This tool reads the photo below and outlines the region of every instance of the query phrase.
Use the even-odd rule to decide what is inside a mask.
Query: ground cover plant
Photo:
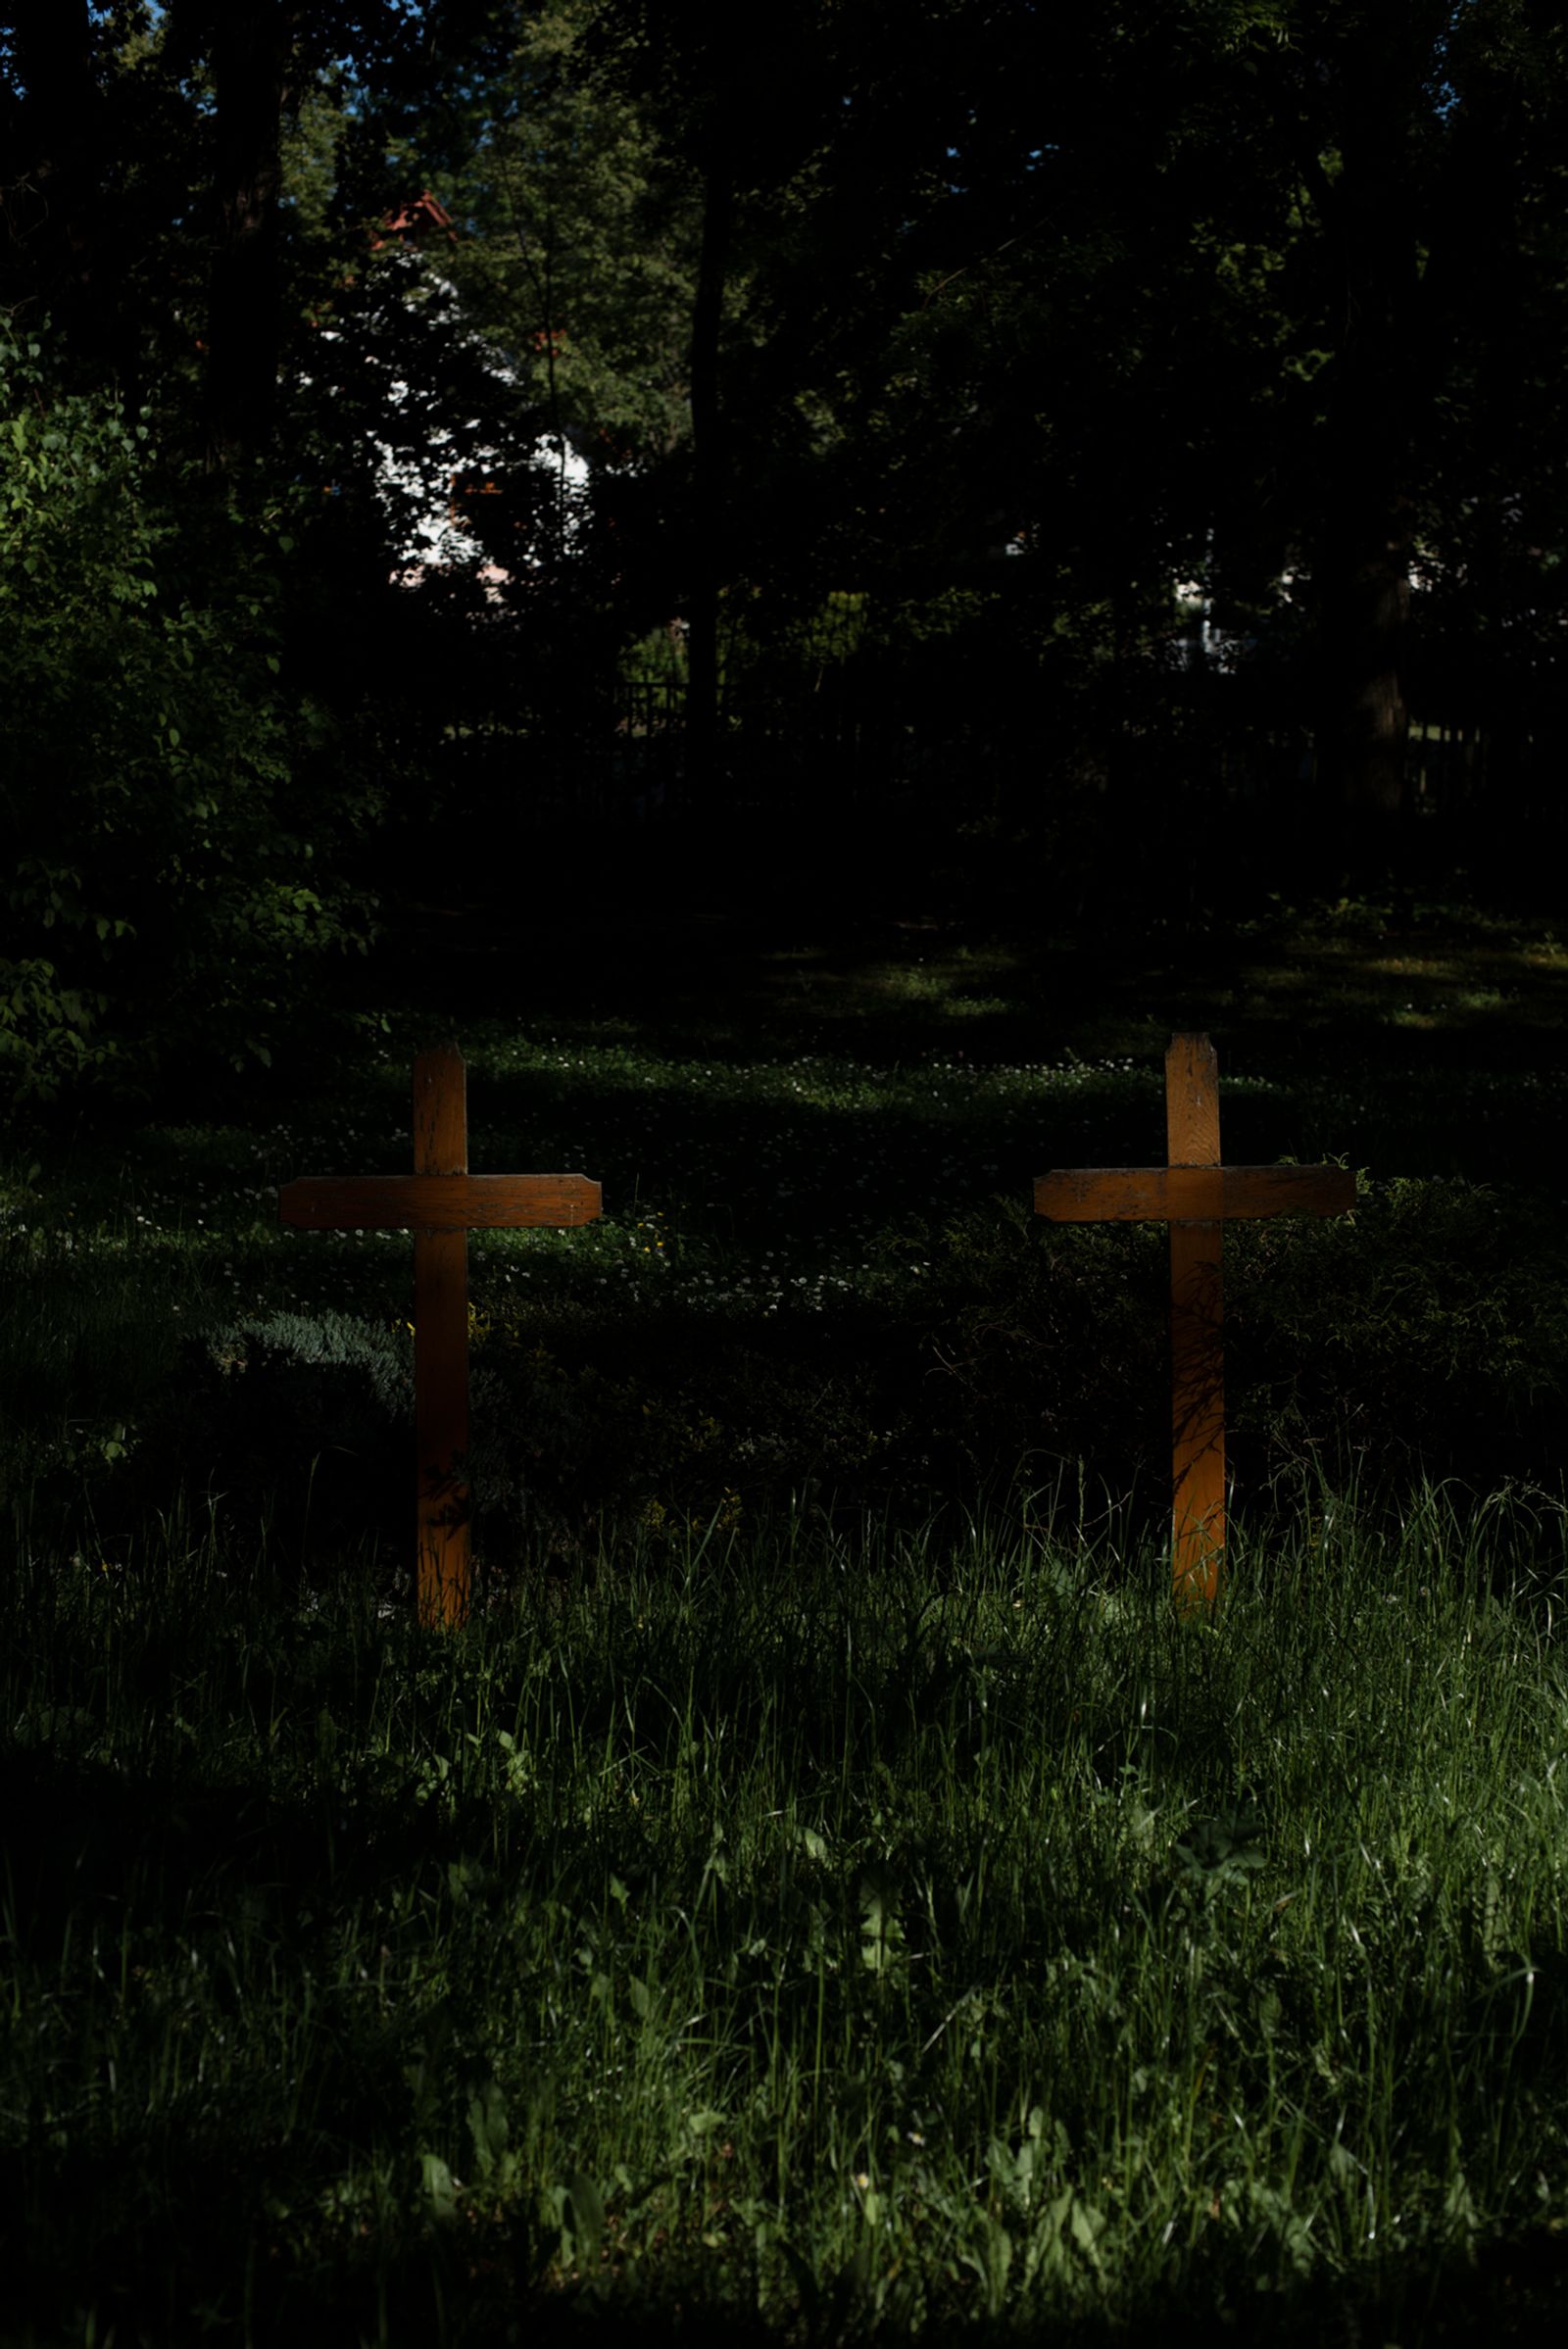
[[[457,1024],[470,1064],[471,1164],[495,1170],[578,1169],[603,1181],[605,1219],[585,1232],[484,1234],[470,1247],[480,1545],[499,1570],[540,1544],[566,1561],[612,1535],[785,1505],[930,1511],[993,1479],[1093,1476],[1157,1518],[1165,1472],[1162,1235],[1039,1228],[1028,1211],[1032,1176],[1044,1166],[1148,1162],[1163,1155],[1159,1061],[1172,1024],[1208,1025],[1221,1043],[1224,1149],[1233,1161],[1338,1156],[1361,1173],[1354,1222],[1239,1229],[1226,1238],[1228,1382],[1243,1504],[1309,1463],[1372,1488],[1414,1475],[1551,1479],[1568,1370],[1568,1311],[1555,1156],[1568,1139],[1568,1085],[1538,1040],[1560,1006],[1563,958],[1548,935],[1396,923],[1390,910],[1360,908],[1279,938],[1230,940],[1215,965],[1156,938],[1152,960],[1120,970],[927,930],[892,932],[847,952],[784,947],[734,972],[650,975],[661,950],[629,954],[596,1000],[579,973],[550,1001],[551,941],[529,961],[443,958],[445,1000],[397,1011],[390,1032],[313,1091],[258,1085],[201,1124],[181,1104],[121,1134],[17,1164],[3,1203],[10,1251],[7,1471],[70,1516],[88,1504],[110,1548],[182,1480],[244,1532],[265,1516],[317,1551],[380,1529],[397,1550],[409,1367],[408,1241],[399,1234],[281,1234],[275,1187],[301,1172],[402,1172],[409,1164],[408,1066],[418,1044]],[[1411,963],[1432,991],[1424,1030],[1404,1026]]]
[[[619,1554],[592,1579],[525,1586],[455,1640],[422,1635],[362,1591],[286,1608],[263,1559],[247,1574],[201,1524],[173,1522],[118,1569],[28,1550],[7,1586],[4,2117],[9,2313],[37,2338],[507,2338],[574,2307],[652,2320],[687,2305],[815,2340],[864,2328],[1123,2322],[1182,2308],[1271,2332],[1369,2299],[1404,2338],[1474,2290],[1473,2260],[1499,2257],[1515,2315],[1567,2224],[1560,1589],[1540,1570],[1562,1531],[1503,1510],[1468,1529],[1432,1493],[1392,1542],[1336,1522],[1241,1553],[1222,1629],[1175,1623],[1152,1557],[1131,1578],[1010,1518],[952,1545],[863,1537],[809,1549],[799,1527]]]
[[[1415,908],[1343,906],[1105,966],[933,924],[731,956],[627,958],[550,1000],[551,940],[514,958],[493,932],[388,1004],[377,1056],[64,1142],[45,1133],[11,1164],[4,1194],[5,1792],[7,2025],[0,2129],[17,2308],[34,2336],[169,2339],[209,2330],[488,2339],[564,2309],[754,2316],[784,2335],[1132,2322],[1166,2303],[1270,2329],[1362,2304],[1412,2332],[1479,2291],[1494,2321],[1526,2324],[1563,2223],[1560,1420],[1568,1348],[1557,1199],[1565,1088],[1544,1058],[1564,967],[1548,932]],[[1354,1223],[1242,1232],[1226,1244],[1237,1540],[1235,1590],[1217,1628],[1171,1622],[1160,1556],[1164,1257],[1158,1234],[1042,1231],[1024,1210],[1041,1166],[1158,1159],[1162,1046],[1178,1023],[1217,1034],[1228,1158],[1343,1155],[1365,1172]],[[471,1283],[482,1608],[458,1641],[423,1640],[409,1622],[408,1247],[403,1236],[280,1233],[274,1187],[296,1173],[404,1170],[411,1050],[456,1025],[469,1062],[473,1165],[579,1168],[605,1183],[603,1225],[476,1240]]]

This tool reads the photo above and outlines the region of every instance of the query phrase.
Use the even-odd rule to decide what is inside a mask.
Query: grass
[[[797,1518],[760,1537],[620,1554],[590,1579],[521,1582],[456,1639],[424,1637],[350,1580],[301,1606],[177,1519],[117,1570],[24,1549],[7,1592],[3,2114],[9,2316],[38,2338],[500,2339],[582,2304],[650,2321],[688,2305],[806,2340],[856,2328],[1131,2325],[1158,2307],[1276,2330],[1360,2300],[1416,2336],[1497,2242],[1568,2251],[1568,1973],[1560,1577],[1518,1577],[1509,1514],[1465,1522],[1428,1493],[1394,1542],[1334,1522],[1239,1554],[1218,1629],[1172,1618],[1157,1558],[1112,1561],[1002,1515],[953,1546],[878,1534],[814,1542]]]
[[[630,1527],[778,1509],[794,1495],[920,1518],[990,1480],[1089,1458],[1101,1478],[1156,1507],[1163,1480],[1163,1240],[1157,1232],[1045,1228],[1028,1211],[1040,1166],[1146,1162],[1162,1154],[1160,1054],[1012,1058],[1008,1033],[961,1055],[941,1029],[901,1030],[887,1056],[874,972],[861,1030],[802,1040],[791,1017],[699,1051],[680,1014],[467,1019],[471,1165],[579,1169],[603,1181],[605,1218],[581,1231],[479,1234],[470,1247],[480,1538],[502,1565],[542,1538],[571,1559]],[[409,1243],[400,1233],[283,1233],[275,1221],[275,1187],[296,1173],[398,1171],[409,1164],[407,1066],[424,1016],[410,1015],[379,1056],[304,1101],[264,1090],[246,1117],[151,1122],[0,1182],[0,1237],[10,1274],[0,1391],[10,1401],[0,1471],[29,1489],[41,1472],[68,1516],[89,1506],[111,1554],[178,1483],[219,1502],[243,1540],[267,1512],[314,1513],[318,1545],[374,1531],[401,1544],[399,1383],[408,1379]],[[1269,1068],[1238,1047],[1222,1067],[1226,1152],[1239,1161],[1347,1154],[1364,1170],[1355,1223],[1239,1228],[1227,1238],[1230,1412],[1245,1492],[1260,1493],[1316,1461],[1348,1475],[1381,1461],[1489,1482],[1554,1472],[1553,1425],[1568,1387],[1568,1259],[1549,1163],[1568,1100],[1558,1072],[1481,1059],[1405,1090],[1360,1060]],[[1352,1152],[1396,1114],[1413,1137],[1396,1178]],[[324,1348],[337,1383],[301,1363]],[[1442,1147],[1420,1148],[1429,1112]]]
[[[8,2341],[508,2340],[600,2319],[655,2331],[751,2325],[785,2338],[1109,2335],[1155,2318],[1265,2336],[1523,2337],[1568,2269],[1559,1418],[1568,1381],[1558,1159],[1568,1095],[1536,1041],[1557,1022],[1561,957],[1543,930],[1344,906],[1123,965],[927,927],[753,951],[712,972],[634,941],[599,969],[480,932],[436,998],[394,1006],[380,1058],[24,1150],[0,1185],[0,1500],[14,1529],[0,1669],[0,2162]],[[1238,1232],[1226,1242],[1235,1571],[1217,1627],[1173,1619],[1160,1548],[1164,1379],[1160,1235],[1046,1231],[1026,1211],[1039,1168],[1159,1157],[1159,1055],[1174,1024],[1214,1028],[1231,1159],[1342,1154],[1371,1171],[1354,1223]],[[282,1234],[274,1187],[296,1173],[403,1170],[412,1050],[456,1026],[470,1063],[470,1164],[597,1174],[607,1216],[582,1233],[484,1235],[471,1248],[481,1611],[457,1640],[420,1637],[408,1611],[408,1242],[395,1235]],[[1420,1041],[1400,1020],[1420,961]]]

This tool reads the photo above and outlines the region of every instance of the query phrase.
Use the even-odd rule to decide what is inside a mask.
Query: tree
[[[282,536],[204,498],[194,502],[149,465],[146,435],[111,397],[62,391],[42,341],[0,326],[0,694],[8,713],[0,774],[0,869],[7,921],[0,970],[0,1078],[10,1092],[46,1098],[83,1075],[131,1091],[147,1086],[166,1057],[265,1058],[309,996],[321,954],[364,941],[369,905],[344,878],[343,848],[378,817],[378,794],[352,759],[341,761],[327,713],[286,691],[279,674]]]
[[[186,425],[212,465],[224,467],[267,449],[276,418],[289,220],[283,162],[289,128],[321,86],[346,79],[353,92],[355,184],[364,221],[375,220],[403,190],[387,188],[387,142],[417,119],[438,144],[444,92],[498,55],[492,0],[438,0],[413,11],[394,0],[172,0],[156,15],[144,0],[17,0],[0,20],[0,53],[10,72],[2,122],[17,165],[7,171],[0,237],[0,293],[8,312],[31,322],[55,315],[74,353],[94,359],[100,375],[153,384],[181,344],[203,354],[202,421]],[[155,354],[144,347],[149,329],[167,340]]]
[[[685,0],[651,8],[642,0],[603,0],[547,12],[540,37],[559,62],[552,86],[601,156],[615,150],[632,166],[633,201],[622,182],[622,220],[657,215],[662,232],[657,292],[666,319],[671,296],[685,313],[681,335],[660,334],[664,464],[684,456],[677,595],[687,622],[687,788],[694,807],[713,813],[721,596],[736,571],[734,456],[725,376],[728,340],[744,343],[755,322],[737,284],[778,205],[796,201],[796,183],[822,142],[833,100],[835,11],[821,0],[790,0],[763,15],[713,11]],[[561,160],[569,152],[572,196],[585,190],[578,145],[533,148],[541,118],[529,99],[546,84],[538,77],[519,95],[514,152],[539,229],[521,238],[554,399],[562,384],[553,303],[561,239]],[[528,199],[514,191],[511,210],[520,230]],[[627,283],[624,254],[612,281]],[[633,456],[652,456],[646,437]]]
[[[460,234],[444,264],[469,315],[526,375],[553,430],[605,465],[658,465],[682,446],[690,429],[689,337],[701,211],[691,172],[665,155],[639,104],[586,70],[584,44],[600,0],[551,0],[518,16],[512,55],[500,76],[475,93],[472,143],[445,189]]]
[[[206,449],[222,496],[269,496],[268,463],[337,493],[321,534],[378,595],[397,534],[375,524],[375,453],[392,448],[463,471],[462,437],[497,491],[467,508],[540,644],[544,610],[574,640],[685,614],[692,782],[715,808],[721,613],[745,611],[754,635],[846,588],[866,596],[864,643],[892,609],[913,614],[927,644],[960,606],[990,642],[989,700],[1059,673],[1095,707],[1102,769],[1156,759],[1174,581],[1200,570],[1263,637],[1312,621],[1300,685],[1317,736],[1318,798],[1359,827],[1396,806],[1424,629],[1520,634],[1519,611],[1557,609],[1545,564],[1563,539],[1556,465],[1565,42],[1544,0],[1409,0],[1372,12],[1345,0],[1124,0],[1067,21],[1028,0],[789,1],[760,16],[672,0],[541,0],[526,9],[337,0],[175,0],[158,20],[129,0],[87,12],[27,2],[0,24],[15,82],[5,122],[26,167],[8,197],[0,295],[31,318],[57,298],[79,386],[114,377],[157,411],[158,446]],[[600,567],[566,557],[562,492],[568,444],[597,468]],[[381,227],[423,186],[445,199],[453,237],[419,260]],[[496,625],[466,638],[500,673],[524,632]],[[561,452],[551,502],[530,460],[541,433]],[[555,527],[550,566],[508,560]],[[1539,664],[1556,661],[1554,630],[1525,628]]]
[[[1554,383],[1565,57],[1560,24],[1533,0],[1412,0],[1389,10],[1266,0],[1105,12],[1067,32],[1023,0],[1003,4],[944,44],[941,6],[920,9],[878,89],[883,125],[871,172],[846,131],[821,178],[871,190],[883,224],[869,332],[814,323],[816,366],[848,360],[855,389],[840,405],[858,473],[880,506],[919,512],[924,541],[974,539],[977,518],[1005,496],[1050,616],[1102,602],[1118,648],[1215,546],[1220,568],[1249,597],[1290,568],[1313,617],[1312,701],[1320,810],[1344,809],[1352,834],[1400,805],[1412,663],[1412,572],[1418,552],[1446,568],[1451,612],[1479,578],[1506,415],[1511,476],[1533,482],[1562,424]],[[847,289],[816,236],[816,267],[836,305]],[[1537,544],[1561,544],[1550,500],[1536,509]],[[1532,534],[1516,488],[1507,534],[1517,548]],[[888,551],[907,559],[916,535],[902,527]],[[947,162],[932,166],[932,128],[942,123]]]

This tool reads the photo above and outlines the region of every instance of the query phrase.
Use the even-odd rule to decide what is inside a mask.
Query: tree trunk
[[[280,133],[289,29],[279,0],[225,0],[214,13],[211,51],[217,97],[215,193],[217,235],[210,285],[207,418],[207,460],[216,469],[266,447],[274,413],[280,322],[277,212],[280,181]]]
[[[1406,156],[1413,92],[1404,85],[1410,59],[1394,43],[1341,59],[1340,171],[1332,182],[1314,155],[1306,173],[1329,239],[1337,332],[1322,444],[1320,525],[1314,565],[1318,619],[1317,775],[1325,810],[1339,808],[1349,842],[1385,827],[1404,807],[1408,720],[1404,682],[1410,602],[1416,382],[1410,348],[1418,276]]]
[[[706,173],[703,226],[693,310],[690,371],[693,443],[693,484],[688,567],[688,669],[686,710],[687,798],[692,812],[702,818],[713,815],[718,793],[719,709],[718,624],[724,566],[727,481],[719,389],[719,349],[723,300],[734,214],[733,177],[726,161],[712,164]]]
[[[1347,453],[1326,515],[1318,568],[1320,626],[1320,689],[1317,744],[1319,782],[1350,818],[1396,817],[1403,809],[1409,716],[1404,686],[1405,646],[1410,609],[1410,547],[1404,498],[1396,475],[1372,465],[1352,465]]]

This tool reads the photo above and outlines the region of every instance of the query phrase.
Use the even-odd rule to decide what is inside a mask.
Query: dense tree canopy
[[[736,791],[735,716],[744,680],[841,677],[902,736],[989,743],[1008,825],[1037,821],[1071,774],[1163,782],[1153,743],[1185,743],[1216,641],[1243,652],[1221,723],[1266,709],[1255,772],[1305,774],[1311,806],[1365,821],[1402,805],[1411,712],[1490,729],[1496,774],[1528,772],[1524,741],[1551,720],[1563,646],[1560,340],[1567,35],[1544,0],[1165,0],[1061,16],[1029,0],[791,0],[750,16],[682,0],[20,0],[0,16],[0,309],[38,360],[12,367],[7,414],[123,419],[143,487],[193,551],[181,593],[220,632],[235,622],[225,578],[196,575],[216,507],[281,536],[281,691],[331,711],[408,818],[407,778],[474,720],[559,743],[652,661],[685,680],[687,791],[714,814]],[[30,776],[12,751],[5,816],[24,861],[38,775],[79,756],[67,695]],[[82,659],[61,612],[54,657]],[[565,676],[597,682],[571,717]]]

